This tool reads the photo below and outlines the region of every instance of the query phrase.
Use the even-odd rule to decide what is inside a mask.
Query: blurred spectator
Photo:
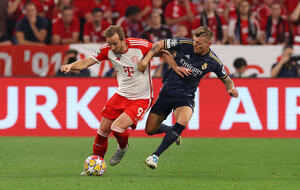
[[[107,21],[103,19],[103,10],[100,8],[94,8],[92,11],[92,21],[85,23],[84,30],[84,35],[83,37],[84,43],[99,43],[105,41],[105,38],[103,34],[104,30],[108,28],[110,25]]]
[[[31,0],[30,2],[34,3],[35,4],[37,9],[38,15],[48,19],[49,21],[53,19],[52,18],[53,9],[55,5],[55,4],[54,0]]]
[[[192,29],[196,29],[200,26],[207,26],[211,28],[215,35],[214,38],[214,43],[219,44],[226,44],[226,43],[228,39],[228,25],[226,21],[224,16],[218,14],[216,10],[216,4],[214,0],[205,0],[204,3],[204,10],[200,13],[202,14],[197,15],[192,25]]]
[[[88,69],[84,69],[80,71],[72,70],[70,73],[66,74],[60,71],[60,69],[56,71],[56,76],[60,77],[64,77],[68,76],[73,77],[90,77],[90,70]],[[76,61],[77,61],[78,52],[75,50],[71,49],[67,51],[64,57],[62,65],[63,64],[70,64]]]
[[[293,40],[292,40],[294,45],[300,45],[300,1],[290,16],[290,19],[292,23],[292,30],[293,36]]]
[[[79,33],[80,28],[78,19],[73,16],[73,11],[71,7],[64,7],[62,11],[62,18],[57,20],[54,24],[53,22],[52,35],[52,43],[55,44],[63,44],[78,43]]]
[[[12,40],[15,41],[15,32],[16,22],[20,20],[20,19],[24,17],[23,11],[24,13],[24,7],[26,3],[26,0],[9,0],[8,3],[7,11],[9,18],[8,16],[7,27],[7,33]]]
[[[119,18],[124,16],[126,12],[126,9],[130,6],[135,6],[139,7],[140,11],[138,17],[140,19],[146,19],[146,18],[151,11],[151,0],[114,0],[114,13],[113,17],[115,18]]]
[[[25,6],[25,14],[26,16],[19,21],[17,22],[16,29],[16,37],[19,44],[41,44],[45,43],[45,41],[47,34],[47,28],[48,24],[46,19],[42,17],[37,15],[37,10],[35,4],[31,3],[27,3]]]
[[[247,0],[242,0],[239,6],[239,13],[236,20],[234,20],[230,21],[229,26],[229,43],[238,45],[239,44],[248,45],[252,45],[257,43],[259,38],[258,34],[260,33],[259,25],[255,18],[251,17],[250,14],[250,6]]]
[[[154,11],[159,13],[161,17],[161,23],[165,24],[166,23],[165,20],[163,6],[163,0],[152,0],[152,9],[150,14]]]
[[[117,20],[116,25],[118,26],[122,26],[123,30],[124,29],[126,36],[127,37],[132,37],[139,38],[142,36],[143,30],[142,25],[139,19],[140,8],[136,6],[129,6],[126,10],[125,16],[122,17]]]
[[[7,11],[10,16],[16,20],[19,20],[24,17],[23,10],[25,5],[27,1],[25,0],[9,0],[9,2],[8,6]]]
[[[149,20],[149,25],[145,30],[142,36],[142,38],[146,39],[154,43],[161,40],[167,39],[172,37],[171,31],[170,30],[167,25],[163,25],[161,22],[161,16],[159,12],[154,9],[150,15]]]
[[[234,69],[235,67],[235,71],[234,73],[230,75],[230,77],[235,78],[253,78],[257,77],[257,73],[252,74],[250,75],[246,75],[247,65],[247,63],[245,59],[241,57],[240,58],[236,58],[233,63]]]
[[[228,22],[230,22],[232,20],[236,20],[237,18],[238,8],[241,1],[242,0],[220,0],[218,4],[217,12],[221,15],[223,15],[227,21]]]
[[[8,4],[8,0],[3,0],[0,5],[0,45],[7,45],[11,44],[11,43],[7,34],[6,26],[7,16],[8,18],[7,10]]]
[[[73,17],[78,17],[78,10],[79,12],[78,8],[73,5],[73,1],[71,0],[58,0],[58,2],[55,6],[53,10],[52,17],[52,23],[56,22],[58,18],[59,19],[62,18],[62,11],[64,7],[71,7],[73,11]]]
[[[259,22],[271,15],[271,7],[273,0],[263,0],[263,3],[257,8],[256,13],[256,18]]]
[[[190,34],[186,26],[184,25],[177,25],[177,29],[173,34],[174,37],[181,38],[186,38],[190,36]]]
[[[167,5],[165,13],[166,24],[171,28],[172,33],[175,33],[178,25],[182,25],[186,26],[187,30],[190,31],[191,31],[192,27],[192,23],[194,20],[197,13],[196,6],[192,3],[189,2],[189,0],[174,0]]]
[[[104,13],[102,17],[108,21],[110,23],[112,23],[111,17],[112,15],[112,10],[111,5],[109,0],[92,0],[88,2],[87,1],[86,6],[84,12],[84,16],[87,22],[92,21],[93,19],[92,10],[95,8],[101,8],[104,12]]]
[[[283,44],[283,43],[287,44],[289,40],[289,25],[287,21],[281,17],[281,11],[280,4],[278,3],[272,3],[271,8],[271,15],[259,23],[261,23],[261,43],[264,44]]]
[[[271,69],[271,77],[300,77],[300,66],[298,62],[300,61],[300,55],[295,56],[294,54],[293,56],[293,47],[290,45],[288,45],[283,48],[283,52],[277,63],[273,64],[272,68]]]

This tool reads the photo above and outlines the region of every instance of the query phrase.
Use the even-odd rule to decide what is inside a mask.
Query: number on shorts
[[[138,110],[138,114],[137,115],[138,117],[142,115],[143,111],[143,108],[139,107]]]

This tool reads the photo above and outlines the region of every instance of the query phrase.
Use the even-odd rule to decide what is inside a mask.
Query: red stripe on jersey
[[[152,43],[146,40],[142,39],[132,38],[128,38],[127,41],[128,43],[128,47],[131,48],[136,48],[141,50],[143,55],[145,56],[148,51],[149,51],[152,46]]]

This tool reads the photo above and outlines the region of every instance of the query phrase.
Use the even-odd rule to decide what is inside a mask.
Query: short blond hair
[[[125,38],[125,34],[124,29],[120,26],[112,25],[108,27],[104,32],[104,35],[107,39],[107,37],[111,37],[115,34],[118,34],[120,40],[123,41]]]
[[[202,26],[198,27],[195,31],[194,29],[193,36],[196,37],[205,37],[209,43],[210,42],[213,40],[214,35],[211,29],[207,26]]]

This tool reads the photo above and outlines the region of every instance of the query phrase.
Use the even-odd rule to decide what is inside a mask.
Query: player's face
[[[211,44],[211,42],[208,42],[206,38],[205,37],[201,37],[202,36],[198,37],[194,37],[194,40],[193,44],[194,48],[194,52],[198,54],[204,55],[209,52],[209,48]]]
[[[110,47],[112,51],[116,54],[121,54],[126,51],[126,41],[124,40],[120,40],[118,34],[116,33],[111,37],[107,37],[106,40]]]

